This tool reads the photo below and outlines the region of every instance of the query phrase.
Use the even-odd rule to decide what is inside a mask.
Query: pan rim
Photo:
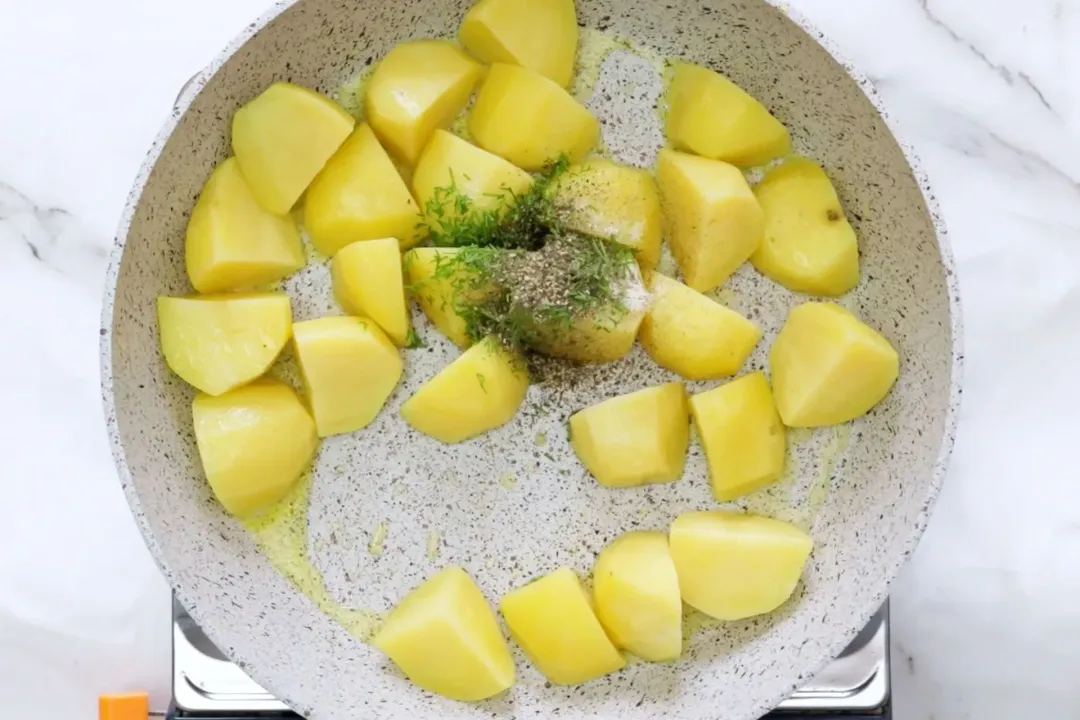
[[[927,174],[915,149],[907,142],[900,123],[890,115],[874,84],[845,56],[831,40],[784,0],[761,0],[783,14],[830,55],[859,88],[874,107],[900,149],[918,185],[935,232],[948,300],[951,357],[949,387],[939,453],[931,467],[924,506],[884,574],[886,580],[847,631],[837,636],[821,659],[773,697],[760,699],[746,718],[756,718],[770,711],[827,666],[839,654],[886,601],[896,577],[920,541],[939,498],[955,442],[961,404],[964,356],[962,307],[954,256],[945,222]],[[281,14],[304,0],[279,0],[231,40],[212,60],[184,86],[169,115],[145,156],[126,199],[109,258],[99,332],[100,386],[109,442],[117,474],[134,520],[153,558],[176,597],[215,644],[222,645],[215,625],[204,623],[203,611],[185,589],[174,584],[172,571],[151,528],[136,491],[119,432],[113,383],[112,339],[117,285],[128,235],[145,188],[164,147],[187,110],[206,85],[239,49]],[[277,692],[276,683],[254,678],[287,705],[294,706],[289,694]],[[246,671],[258,675],[257,664],[234,648],[235,660],[243,663]]]

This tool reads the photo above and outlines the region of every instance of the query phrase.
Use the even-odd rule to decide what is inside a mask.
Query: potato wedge
[[[315,179],[305,195],[304,222],[316,250],[328,256],[334,256],[336,252],[352,242],[392,237],[399,241],[402,249],[408,249],[421,239],[417,226],[419,208],[386,151],[382,147],[369,125],[360,123]]]
[[[823,169],[814,161],[800,157],[791,157],[779,166],[769,170],[754,188],[754,193],[765,214],[764,239],[750,259],[758,271],[793,291],[834,297],[846,293],[858,284],[860,277],[857,236],[845,216],[834,187]]]
[[[159,330],[163,354],[170,369],[195,388],[209,395],[220,395],[255,379],[267,371],[291,337],[292,327],[291,304],[287,294],[271,293],[218,295],[185,297],[159,297],[157,303]]]
[[[469,347],[472,343],[467,331],[466,321],[457,313],[461,302],[469,299],[482,300],[485,293],[494,290],[474,287],[475,279],[465,268],[455,264],[455,258],[462,248],[435,248],[421,247],[410,250],[404,257],[404,264],[410,292],[416,299],[422,311],[441,333],[462,349]]]
[[[432,231],[445,232],[442,221],[456,220],[469,215],[507,207],[513,196],[526,193],[534,181],[531,175],[498,156],[488,152],[446,131],[437,129],[417,162],[412,183],[416,198]],[[466,206],[462,208],[462,198],[466,198]]]
[[[373,421],[392,393],[404,370],[399,352],[372,320],[345,316],[341,317],[325,317],[297,323],[293,327],[295,351],[318,432],[320,437],[353,432],[367,426]]]
[[[502,157],[521,168],[531,171],[540,170],[564,155],[573,163],[582,160],[599,140],[599,123],[592,113],[555,82],[532,70],[519,66],[497,63],[492,65],[480,89],[468,119],[469,129],[476,142],[483,148]]]
[[[568,685],[583,683],[621,669],[626,661],[606,635],[591,606],[588,594],[573,569],[561,568],[504,596],[500,603],[500,610],[514,639],[521,647],[532,663],[553,683]]]
[[[503,425],[514,417],[525,397],[528,386],[528,373],[523,360],[506,351],[497,339],[489,337],[473,346],[423,385],[402,405],[401,416],[415,429],[445,443],[458,443]]]
[[[576,413],[569,418],[570,442],[579,459],[601,484],[608,487],[632,487],[644,484],[675,481],[681,477],[689,443],[689,420],[686,391],[682,383],[672,382],[608,399]]]
[[[383,58],[367,83],[365,106],[367,117],[379,139],[396,155],[410,165],[415,164],[426,144],[436,129],[449,127],[455,116],[464,108],[483,72],[483,67],[449,42],[442,40],[419,40],[399,44]]]
[[[236,158],[229,158],[214,170],[201,192],[190,217],[185,237],[185,261],[188,277],[193,287],[200,293],[219,293],[277,281],[305,267],[305,259],[298,229],[292,218],[271,214],[256,201],[243,177]]]
[[[578,29],[574,0],[480,0],[466,15],[459,32],[460,39],[467,52],[486,63],[504,63],[524,66],[545,76],[566,88],[572,80],[578,40]]]
[[[655,268],[659,259],[662,233],[660,200],[655,181],[650,174],[642,170],[600,158],[590,158],[573,167],[556,180],[552,188],[554,204],[565,213],[565,224],[569,228],[585,234],[616,242],[633,250],[640,267],[647,271]]]
[[[734,621],[770,612],[782,605],[793,593],[813,546],[813,541],[806,533],[783,521],[724,510],[685,513],[673,522],[669,536],[670,551],[678,574],[682,600],[703,613],[721,620]]]
[[[638,337],[642,346],[657,364],[690,380],[713,379],[735,375],[746,361],[762,336],[762,330],[738,313],[677,281],[655,272],[649,280],[653,301],[641,325]]]
[[[764,373],[757,371],[705,392],[691,396],[689,406],[699,438],[705,453],[714,496],[721,502],[728,502],[777,481],[783,473],[786,459],[786,432],[774,404],[773,397]]]
[[[508,647],[493,611],[470,576],[459,567],[450,567],[437,573],[407,595],[392,611],[373,640],[373,645],[391,658],[413,683],[422,688],[458,701],[478,701],[497,695],[514,685],[515,669]]]
[[[533,348],[548,356],[585,364],[614,362],[630,352],[645,314],[644,307],[638,303],[626,309],[604,308],[576,320],[568,326],[560,323],[537,327],[533,343]]]
[[[696,65],[681,63],[675,65],[668,94],[669,109],[666,118],[666,131],[669,142],[677,149],[744,167],[763,164],[790,152],[791,142],[787,129],[759,102],[723,75]]]
[[[268,211],[277,215],[287,214],[327,162],[345,141],[354,128],[355,121],[345,110],[323,95],[295,84],[278,82],[236,111],[232,123],[232,148],[254,198]]]
[[[722,162],[665,149],[660,152],[657,165],[657,176],[671,248],[686,284],[698,292],[709,292],[724,283],[758,248],[764,233],[764,214],[742,174],[736,167]]]
[[[336,301],[348,314],[370,317],[399,348],[407,344],[411,321],[404,285],[402,262],[398,241],[393,237],[352,243],[336,254],[331,263],[331,274]]]
[[[227,512],[242,517],[268,508],[286,496],[312,461],[319,444],[314,422],[294,390],[289,386],[274,380],[261,379],[216,397],[201,393],[195,397],[192,406],[195,436],[201,462],[209,484],[215,496]]]
[[[777,407],[785,425],[789,427],[819,427],[844,423],[867,413],[884,398],[895,383],[899,374],[899,356],[889,341],[850,312],[836,304],[811,302],[792,309],[770,352],[770,368]]]
[[[594,596],[597,616],[615,645],[647,661],[666,662],[676,660],[682,653],[682,604],[678,578],[665,534],[657,532],[629,532],[617,538],[598,555],[593,572]]]

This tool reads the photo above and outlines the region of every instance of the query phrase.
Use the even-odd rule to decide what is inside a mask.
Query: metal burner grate
[[[173,703],[167,718],[188,718],[212,720],[250,720],[254,718],[298,718],[288,708],[250,678],[219,651],[179,604],[173,600]],[[780,720],[796,720],[801,717],[817,720],[886,720],[891,719],[888,614],[886,605],[845,651],[816,678],[786,701],[770,716]]]

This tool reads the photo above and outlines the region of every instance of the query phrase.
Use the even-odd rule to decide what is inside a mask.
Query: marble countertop
[[[949,223],[965,305],[967,360],[965,403],[952,469],[929,532],[893,592],[895,712],[900,720],[1007,719],[1043,714],[1075,718],[1080,697],[1080,486],[1074,477],[1075,409],[1080,406],[1080,89],[1080,3],[1073,0],[794,0],[797,6],[873,79],[925,162]],[[98,319],[107,252],[130,182],[181,85],[267,4],[265,0],[56,2],[7,4],[0,27],[0,56],[5,92],[0,122],[0,307],[7,418],[0,442],[5,519],[0,525],[0,691],[5,717],[47,720],[92,720],[98,693],[146,688],[160,708],[169,697],[169,593],[131,520],[109,456],[98,392]]]

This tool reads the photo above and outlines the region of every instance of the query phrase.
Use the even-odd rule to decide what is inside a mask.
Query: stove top
[[[253,717],[298,718],[288,708],[250,678],[219,651],[175,599],[173,605],[173,702],[167,718],[202,718],[217,720],[246,720]],[[888,616],[888,609],[885,605],[842,654],[811,682],[782,703],[770,717],[792,720],[803,717],[825,720],[833,717],[844,720],[886,720],[891,717]]]

